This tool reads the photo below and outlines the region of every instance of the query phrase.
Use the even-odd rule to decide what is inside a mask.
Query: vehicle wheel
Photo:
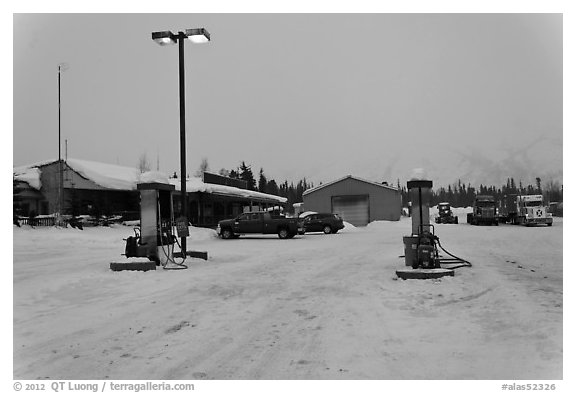
[[[458,217],[455,217],[454,220],[454,224],[458,224]]]
[[[324,226],[323,230],[324,234],[328,234],[332,233],[332,229],[329,225],[325,225],[327,226]]]
[[[228,229],[224,229],[222,232],[222,235],[221,235],[223,239],[230,239],[234,237],[234,235],[232,231]]]
[[[289,237],[289,233],[287,229],[285,228],[280,228],[278,232],[278,237],[281,239],[287,239]]]
[[[552,223],[547,223],[547,226],[552,226]]]

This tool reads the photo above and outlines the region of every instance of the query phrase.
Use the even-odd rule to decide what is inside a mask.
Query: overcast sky
[[[185,44],[186,80],[186,114],[188,173],[195,173],[203,157],[208,159],[210,170],[233,169],[243,161],[278,181],[306,178],[318,184],[351,174],[371,180],[405,183],[414,168],[424,168],[437,187],[461,179],[464,183],[501,185],[509,177],[535,184],[534,178],[562,180],[563,19],[561,14],[35,14],[14,14],[13,59],[14,73],[13,165],[21,165],[58,157],[57,64],[64,62],[70,66],[62,75],[62,141],[68,140],[68,157],[136,167],[140,156],[145,153],[153,167],[170,174],[179,169],[178,46],[159,46],[150,39],[153,31],[206,27],[213,40],[205,45]]]

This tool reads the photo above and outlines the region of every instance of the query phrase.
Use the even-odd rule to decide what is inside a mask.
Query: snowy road
[[[436,233],[447,250],[472,262],[473,267],[457,269],[455,277],[424,281],[395,279],[395,269],[404,267],[402,236],[410,233],[410,220],[404,218],[399,222],[375,222],[365,228],[353,228],[334,235],[307,234],[287,241],[265,236],[225,241],[212,237],[212,231],[193,229],[189,248],[208,251],[209,260],[188,260],[188,271],[113,272],[108,269],[109,261],[122,261],[123,239],[132,234],[129,227],[70,229],[40,228],[14,228],[14,379],[495,379],[562,379],[562,219],[557,219],[552,227],[527,228],[504,225],[497,227],[477,227],[462,223],[458,225],[437,225]]]

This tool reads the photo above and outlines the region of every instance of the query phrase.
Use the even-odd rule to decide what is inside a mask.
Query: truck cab
[[[542,195],[518,195],[516,201],[516,215],[512,223],[516,224],[529,226],[530,225],[536,225],[545,224],[551,227],[553,220],[552,215],[549,213],[544,205]]]
[[[437,205],[438,211],[438,215],[435,219],[436,224],[442,224],[446,223],[453,224],[458,224],[458,217],[453,214],[450,204],[446,202],[442,202]]]
[[[491,225],[498,225],[498,217],[496,211],[496,205],[494,197],[491,195],[478,195],[475,199],[472,213],[467,213],[467,222],[472,225],[480,225],[484,224]]]

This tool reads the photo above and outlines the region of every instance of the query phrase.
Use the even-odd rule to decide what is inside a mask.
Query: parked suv
[[[314,213],[308,215],[303,218],[303,224],[306,232],[323,232],[326,234],[336,233],[340,230],[344,228],[344,224],[342,219],[338,215],[329,213]]]

